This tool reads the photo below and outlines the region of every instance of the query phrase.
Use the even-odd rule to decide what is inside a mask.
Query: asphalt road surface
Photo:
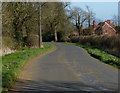
[[[21,74],[17,80],[14,86],[10,90],[10,92],[15,92],[15,93],[19,92],[23,93],[22,92],[28,93],[29,92],[36,92],[40,93],[40,91],[117,91],[118,89],[118,70],[115,68],[103,63],[92,57],[83,49],[79,47],[72,45],[63,44],[55,43],[49,43],[56,46],[56,50],[50,53],[43,56],[41,56],[27,63],[23,70]]]

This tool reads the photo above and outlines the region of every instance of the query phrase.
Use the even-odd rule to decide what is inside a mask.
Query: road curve
[[[117,91],[118,89],[118,71],[117,69],[112,67],[97,60],[92,57],[83,49],[73,45],[62,44],[56,43],[49,43],[55,45],[57,49],[54,51],[50,53],[40,57],[35,60],[33,61],[35,62],[29,62],[24,68],[21,74],[13,87],[13,88],[10,89],[10,93],[15,92],[15,93],[19,92],[23,93],[24,92],[26,93],[30,91],[34,92],[45,91]]]

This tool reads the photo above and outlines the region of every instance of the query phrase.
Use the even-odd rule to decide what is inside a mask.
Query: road
[[[43,56],[41,56],[27,63],[23,70],[21,74],[17,80],[15,84],[11,90],[10,93],[24,92],[26,93],[30,91],[34,92],[45,91],[114,91],[118,90],[118,70],[108,65],[103,63],[92,57],[83,49],[79,47],[72,45],[63,44],[55,43],[49,43],[56,46],[56,50],[50,53]]]

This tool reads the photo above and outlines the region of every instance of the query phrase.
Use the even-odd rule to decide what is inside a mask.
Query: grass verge
[[[120,69],[120,58],[110,54],[100,49],[93,47],[79,44],[75,43],[72,43],[64,42],[65,44],[69,44],[78,46],[83,48],[86,49],[89,54],[94,57],[100,60],[100,61],[110,65],[119,69]]]
[[[45,44],[44,46],[45,47],[41,49],[37,48],[23,48],[18,51],[14,53],[9,54],[2,57],[2,83],[3,91],[7,91],[8,88],[10,88],[20,73],[23,67],[27,61],[33,58],[33,57],[47,53],[53,50],[54,48],[55,50],[55,46],[49,44]]]

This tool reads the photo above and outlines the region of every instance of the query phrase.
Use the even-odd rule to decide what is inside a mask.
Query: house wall
[[[102,28],[97,29],[99,30],[95,30],[95,34],[100,35],[102,35],[104,31],[103,30]]]
[[[115,35],[116,33],[115,26],[113,22],[112,24],[110,20],[106,20],[105,22],[101,22],[97,25],[95,25],[95,22],[93,22],[94,26],[93,25],[95,34],[100,35],[104,34],[102,35],[106,34],[111,35]]]
[[[109,27],[110,26],[105,25],[102,29],[103,34],[113,35],[117,34],[116,33],[113,28]]]

